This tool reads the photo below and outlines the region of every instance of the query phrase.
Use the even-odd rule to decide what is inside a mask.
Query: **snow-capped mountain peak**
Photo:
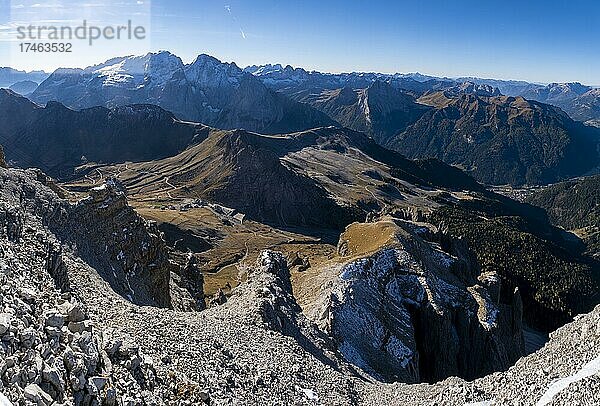
[[[140,56],[129,56],[112,59],[102,64],[90,67],[85,69],[84,74],[101,77],[103,86],[117,86],[130,85],[139,86],[147,81],[151,81],[154,85],[162,85],[172,77],[173,73],[183,68],[183,64],[180,58],[166,51],[162,51],[157,53],[150,53]]]
[[[244,72],[254,74],[252,75],[259,76],[269,74],[269,73],[280,72],[284,70],[283,66],[280,64],[267,64],[265,65],[254,65],[244,68]]]

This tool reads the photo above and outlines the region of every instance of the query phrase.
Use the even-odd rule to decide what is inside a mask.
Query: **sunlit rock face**
[[[319,324],[336,339],[339,349],[346,359],[379,380],[410,382],[434,382],[450,376],[459,376],[469,379],[507,368],[524,353],[521,318],[522,308],[518,291],[512,292],[510,303],[500,303],[500,281],[494,273],[481,274],[462,240],[452,241],[439,232],[434,234],[428,228],[405,224],[396,228],[394,235],[382,248],[365,255],[361,253],[340,267],[338,276],[321,295],[321,306],[315,314]],[[340,249],[352,256],[352,235],[370,235],[363,225],[350,225],[340,239]],[[361,226],[361,233],[353,233],[352,228]],[[380,223],[372,223],[371,228],[378,228]]]

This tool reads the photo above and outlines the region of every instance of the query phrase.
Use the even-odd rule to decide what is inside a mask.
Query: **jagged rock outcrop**
[[[3,312],[0,316],[0,391],[16,404],[52,405],[58,403],[68,405],[117,405],[121,398],[134,402],[142,391],[153,388],[156,376],[152,362],[144,357],[137,346],[113,339],[108,332],[101,332],[90,319],[84,306],[68,292],[62,293],[54,289],[42,269],[29,269],[18,262],[19,257],[4,257],[0,261],[0,278],[1,286],[0,305]]]
[[[67,202],[57,195],[55,191],[65,193],[38,170],[12,170],[0,169],[0,181],[2,185],[2,195],[0,216],[2,233],[10,242],[19,243],[24,235],[43,228],[49,237],[45,238],[41,247],[44,257],[44,267],[54,279],[56,287],[62,291],[69,291],[71,287],[66,268],[73,265],[73,261],[82,261],[94,267],[102,277],[119,294],[135,303],[163,307],[172,307],[171,286],[171,274],[179,273],[179,267],[169,260],[166,251],[166,245],[156,224],[143,219],[128,205],[124,194],[113,181],[109,180],[103,185],[92,189],[89,196],[74,204]],[[187,295],[191,301],[190,289],[176,289],[177,295]],[[193,288],[198,297],[202,296],[202,284]],[[27,227],[27,221],[36,223]]]
[[[144,220],[128,205],[124,193],[118,189],[114,181],[110,180],[104,184],[92,189],[89,197],[79,201],[76,205],[68,206],[63,216],[54,216],[48,219],[48,225],[62,240],[63,244],[73,245],[78,255],[100,270],[101,275],[119,293],[130,300],[139,304],[150,304],[168,308],[171,304],[169,285],[171,272],[175,272],[176,268],[168,259],[165,250],[166,246],[155,223]]]
[[[231,306],[245,309],[243,317],[246,323],[256,325],[294,338],[305,344],[317,342],[321,351],[327,352],[329,357],[335,358],[333,343],[310,321],[305,317],[293,294],[289,271],[286,258],[280,253],[272,251],[262,251],[259,256],[254,266],[249,269],[248,282],[237,287],[225,306]]]
[[[521,359],[506,372],[493,374],[470,382],[454,377],[433,385],[407,385],[401,384],[387,385],[385,389],[380,386],[373,386],[368,389],[371,404],[407,404],[419,406],[440,405],[538,405],[538,406],[579,404],[584,405],[597,405],[600,401],[600,383],[597,377],[600,370],[600,358],[597,350],[600,343],[600,305],[588,314],[579,316],[573,321],[551,334],[549,342],[537,352]]]
[[[252,322],[265,326],[269,329],[290,335],[295,334],[298,327],[298,316],[303,313],[293,297],[290,276],[286,261],[282,254],[264,250],[257,259],[256,266],[252,268],[248,276],[249,284],[234,290],[233,297],[246,301],[248,305],[248,317],[253,318]]]
[[[120,401],[133,402],[139,401],[142,391],[152,388],[156,377],[151,361],[145,359],[137,346],[110,338],[108,331],[101,331],[89,316],[87,307],[73,294],[66,268],[82,260],[74,259],[73,248],[48,230],[47,222],[52,219],[67,219],[72,206],[58,198],[51,190],[38,181],[39,172],[0,169],[0,298],[0,390],[3,396],[16,404],[115,405]],[[96,222],[95,232],[101,235],[107,224]]]
[[[201,310],[206,307],[204,291],[203,292],[204,279],[203,275],[199,268],[196,256],[189,254],[185,264],[180,269],[179,275],[180,273],[184,286],[191,295],[194,301],[195,306],[197,310]]]
[[[512,300],[508,304],[501,301],[498,275],[492,274],[480,275],[478,267],[461,242],[450,244],[430,235],[431,231],[421,226],[417,227],[408,223],[383,220],[375,223],[355,224],[348,227],[340,240],[342,251],[350,260],[341,265],[338,273],[321,293],[320,305],[311,311],[314,319],[334,338],[346,360],[361,368],[377,379],[389,381],[416,382],[434,382],[450,376],[462,376],[469,379],[507,368],[524,353],[521,318],[522,308],[518,291],[512,293]],[[387,240],[374,240],[383,235],[389,236]]]

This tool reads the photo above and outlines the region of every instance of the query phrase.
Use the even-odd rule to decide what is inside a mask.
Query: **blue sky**
[[[226,61],[233,61],[242,66],[266,63],[279,63],[332,72],[349,71],[418,72],[446,76],[473,76],[528,80],[537,82],[576,81],[600,86],[600,3],[593,1],[452,1],[316,1],[227,0],[223,1],[145,0],[122,0],[100,1],[93,7],[94,0],[76,2],[72,0],[30,1],[0,0],[12,6],[12,22],[26,3],[59,5],[72,11],[71,19],[77,20],[77,13],[116,23],[132,14],[149,28],[149,39],[143,43],[102,43],[81,50],[76,59],[60,58],[26,58],[14,51],[10,55],[11,64],[21,67],[54,69],[59,64],[86,65],[99,62],[116,53],[139,53],[145,50],[168,49],[189,63],[198,53],[207,53]],[[50,15],[45,11],[39,18]],[[67,18],[64,13],[56,18]]]

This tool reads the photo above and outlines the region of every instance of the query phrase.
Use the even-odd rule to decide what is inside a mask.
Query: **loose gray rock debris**
[[[496,405],[533,405],[545,396],[557,379],[566,378],[573,383],[554,393],[549,404],[599,404],[600,385],[597,372],[590,375],[579,372],[598,357],[600,345],[600,307],[554,333],[544,348],[520,360],[505,373],[495,373],[470,383],[454,377],[435,384],[387,384],[378,382],[350,363],[336,350],[336,343],[303,315],[293,295],[285,259],[275,252],[263,252],[249,275],[248,282],[240,285],[226,303],[200,312],[184,312],[160,304],[167,296],[159,297],[149,281],[162,280],[164,271],[174,265],[166,263],[154,279],[157,268],[143,258],[162,258],[159,240],[144,233],[152,234],[152,227],[125,214],[123,218],[133,221],[137,241],[155,241],[157,251],[145,257],[132,242],[120,257],[118,247],[128,233],[121,230],[105,250],[101,249],[95,233],[105,239],[117,230],[109,215],[91,225],[84,225],[95,217],[85,210],[101,212],[104,201],[121,203],[110,194],[74,205],[67,203],[39,180],[36,171],[0,170],[0,405],[283,405],[459,405],[481,402]],[[72,219],[73,213],[81,213],[84,226]],[[114,213],[128,211],[126,204]],[[122,284],[128,281],[133,295]]]

